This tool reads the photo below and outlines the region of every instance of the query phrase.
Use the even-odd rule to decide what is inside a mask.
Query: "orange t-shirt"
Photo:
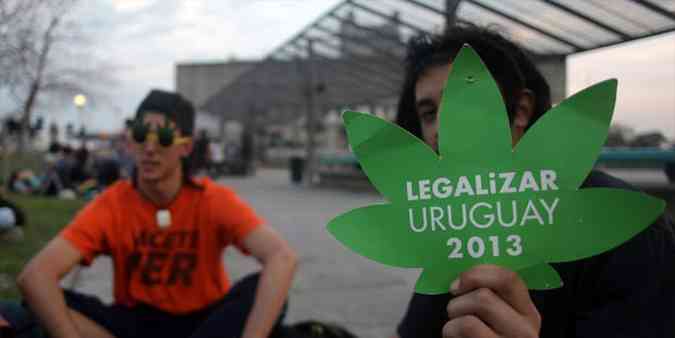
[[[202,309],[223,297],[228,291],[230,284],[222,259],[223,249],[232,243],[245,253],[242,243],[246,236],[263,223],[251,207],[239,198],[232,190],[214,183],[208,179],[202,179],[199,183],[204,189],[183,186],[175,199],[167,208],[170,212],[171,224],[165,228],[158,226],[157,213],[160,209],[142,196],[129,181],[118,182],[105,191],[78,213],[74,221],[62,231],[61,236],[80,250],[84,257],[84,263],[88,265],[97,254],[111,255],[114,265],[114,303],[130,306],[143,303],[173,314],[183,314]]]

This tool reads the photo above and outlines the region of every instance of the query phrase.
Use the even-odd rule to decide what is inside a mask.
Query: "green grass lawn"
[[[12,195],[8,195],[7,197],[23,208],[26,214],[28,224],[24,229],[25,233],[24,240],[19,243],[0,243],[0,300],[18,298],[18,291],[15,286],[14,280],[26,262],[65,226],[73,217],[79,208],[83,207],[84,201],[62,200],[51,198],[43,198]]]

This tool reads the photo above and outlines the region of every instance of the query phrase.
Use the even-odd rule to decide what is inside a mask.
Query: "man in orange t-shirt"
[[[192,178],[185,160],[192,150],[192,135],[194,124],[194,109],[190,103],[177,94],[153,90],[138,107],[134,124],[129,133],[130,148],[135,157],[135,173],[131,181],[119,181],[101,194],[81,211],[74,220],[27,265],[19,278],[19,286],[30,308],[41,320],[51,337],[123,338],[142,337],[233,337],[260,338],[273,336],[278,326],[296,265],[295,253],[282,238],[259,218],[254,211],[231,190],[206,179],[197,180]],[[89,264],[98,254],[112,256],[114,267],[114,303],[106,306],[94,297],[60,289],[59,280],[77,263]],[[230,244],[258,259],[262,266],[262,273],[249,276],[231,287],[222,262],[222,251]]]

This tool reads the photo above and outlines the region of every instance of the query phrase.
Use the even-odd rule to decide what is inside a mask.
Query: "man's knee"
[[[100,325],[79,312],[75,310],[69,309],[70,316],[74,323],[81,337],[104,338],[116,338],[114,335]]]
[[[9,336],[19,336],[36,337],[40,335],[39,331],[40,328],[36,319],[30,310],[23,306],[19,303],[14,301],[0,301],[0,319],[4,319],[6,327],[0,326],[0,337],[4,337],[2,334]]]
[[[69,315],[81,336],[96,338],[117,338],[101,325],[96,322],[96,318],[90,318],[90,315],[97,317],[105,316],[107,308],[98,298],[68,290],[64,290],[64,297]],[[49,336],[46,329],[40,322],[28,304],[25,302],[18,307],[23,311],[17,311],[21,316],[20,326],[24,331],[37,330],[44,332],[47,337]]]

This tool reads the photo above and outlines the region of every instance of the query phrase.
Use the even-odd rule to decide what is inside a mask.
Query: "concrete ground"
[[[417,276],[417,271],[390,268],[368,260],[345,249],[325,230],[325,226],[331,218],[347,210],[380,201],[379,195],[372,191],[359,191],[331,188],[307,188],[290,185],[287,170],[259,170],[255,177],[243,178],[224,178],[221,182],[232,187],[278,230],[300,254],[300,264],[290,296],[290,305],[286,322],[291,323],[311,319],[339,323],[362,338],[390,337],[404,312]],[[111,298],[111,268],[109,259],[100,258],[90,267],[70,276],[64,283],[68,285],[75,283],[78,290],[98,295],[108,302]],[[638,185],[646,187],[659,186],[672,192],[672,186],[668,186],[664,176],[660,173],[619,171],[613,173]],[[256,270],[257,265],[252,259],[241,256],[234,250],[228,250],[224,258],[227,267],[234,279]]]

